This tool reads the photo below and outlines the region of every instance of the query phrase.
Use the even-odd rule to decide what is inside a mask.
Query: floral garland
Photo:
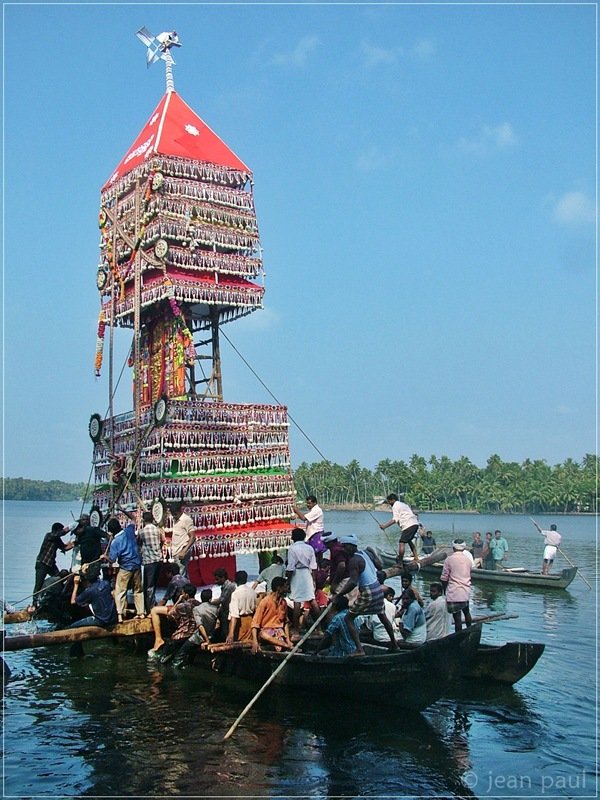
[[[181,338],[180,344],[183,349],[182,355],[185,359],[188,366],[194,365],[196,358],[196,354],[192,335],[185,321],[182,311],[173,294],[173,288],[171,280],[167,277],[165,277],[163,284],[166,288],[171,311],[178,327],[178,332]]]
[[[103,351],[106,323],[105,315],[103,308],[101,308],[99,317],[95,358],[95,371],[96,377],[100,377],[103,358]]]

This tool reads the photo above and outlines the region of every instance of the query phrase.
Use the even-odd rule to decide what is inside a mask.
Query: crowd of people
[[[475,533],[469,546],[461,537],[452,542],[452,553],[444,561],[440,580],[430,583],[427,603],[415,587],[408,569],[402,574],[400,591],[388,584],[374,550],[362,548],[354,534],[340,535],[325,531],[323,512],[314,496],[307,497],[307,511],[296,510],[299,525],[292,530],[286,561],[277,553],[272,554],[270,562],[253,581],[243,569],[230,576],[224,568],[214,570],[214,586],[197,588],[190,580],[187,568],[194,537],[193,522],[180,503],[172,503],[171,559],[165,560],[167,539],[148,511],[141,514],[141,526],[136,526],[133,512],[122,509],[106,522],[106,531],[91,525],[89,515],[83,515],[69,528],[57,522],[44,537],[35,565],[35,586],[30,612],[35,613],[44,594],[58,588],[72,612],[71,628],[88,625],[113,626],[129,617],[150,619],[155,639],[147,657],[184,663],[192,658],[198,646],[217,643],[232,647],[244,642],[255,653],[263,647],[289,651],[309,628],[318,636],[318,652],[334,656],[363,655],[365,641],[395,649],[402,643],[417,645],[448,635],[451,621],[455,632],[472,623],[469,605],[472,568],[502,569],[508,555],[508,544],[501,532]],[[411,508],[392,493],[386,499],[393,512],[390,521],[379,526],[384,530],[396,524],[399,528],[398,559],[402,563],[406,543],[410,547],[413,561],[419,561],[417,541],[424,556],[435,552],[436,543],[431,531],[426,531]],[[554,525],[546,532],[536,525],[545,538],[543,573],[548,573],[561,538]],[[72,570],[59,572],[56,562],[57,551],[72,552]],[[162,597],[157,601],[157,586],[161,576],[167,584]],[[74,536],[68,543],[62,538],[69,533]],[[134,609],[129,609],[130,592]]]

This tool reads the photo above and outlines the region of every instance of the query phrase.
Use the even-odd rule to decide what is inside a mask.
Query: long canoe
[[[566,568],[554,574],[544,575],[540,573],[515,569],[487,570],[475,568],[471,572],[471,578],[473,582],[484,582],[518,586],[537,587],[547,589],[566,589],[574,579],[577,573],[577,566]],[[438,577],[442,574],[443,563],[425,563],[421,562],[418,572],[423,574]],[[377,550],[380,559],[385,569],[398,568],[396,557],[392,554]],[[453,551],[448,547],[443,558],[438,558],[438,562],[443,560]],[[415,568],[412,563],[406,562],[413,572]],[[441,551],[439,549],[434,555],[439,556]]]
[[[481,635],[481,624],[476,624],[455,634],[415,647],[402,647],[396,651],[377,645],[364,645],[366,656],[339,658],[300,652],[291,656],[286,666],[272,683],[271,690],[307,690],[317,697],[326,692],[360,708],[361,703],[367,701],[383,702],[404,708],[423,709],[432,704],[442,696],[448,684],[457,679],[467,663],[475,658]],[[286,657],[286,653],[262,650],[254,656],[248,649],[238,649],[216,655],[199,650],[194,663],[208,669],[216,670],[222,675],[236,676],[259,687],[265,682]]]

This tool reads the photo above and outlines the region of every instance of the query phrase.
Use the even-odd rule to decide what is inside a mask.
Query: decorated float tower
[[[162,60],[166,67],[166,92],[101,191],[100,225],[100,262],[97,273],[100,304],[95,369],[108,371],[109,398],[107,415],[92,414],[89,430],[94,446],[96,522],[120,505],[151,509],[156,523],[169,525],[168,502],[182,500],[198,531],[188,571],[198,585],[212,582],[212,570],[221,565],[233,572],[235,554],[271,550],[288,546],[294,498],[289,452],[287,411],[284,406],[224,403],[219,340],[219,327],[261,308],[264,289],[260,244],[253,197],[252,172],[174,91],[171,48],[180,46],[176,32],[153,36],[144,28],[137,34],[147,47],[147,64]],[[133,411],[116,414],[113,405],[116,368],[113,362],[113,340],[117,326],[133,331],[128,363],[133,375]]]

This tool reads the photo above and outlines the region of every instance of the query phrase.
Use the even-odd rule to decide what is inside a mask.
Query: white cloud
[[[302,67],[305,65],[309,55],[315,51],[320,42],[317,36],[313,35],[311,36],[306,36],[301,39],[293,50],[286,52],[276,53],[271,60],[271,64],[282,65],[288,65],[298,67]]]
[[[595,222],[596,212],[594,201],[589,198],[583,191],[576,191],[567,192],[560,197],[554,206],[553,215],[554,221],[562,225],[577,225],[591,223]]]
[[[266,306],[240,319],[236,323],[236,331],[240,331],[244,333],[251,333],[255,331],[263,331],[279,327],[280,317],[275,311]]]
[[[401,56],[403,51],[401,47],[389,48],[385,48],[378,46],[367,40],[361,41],[360,49],[363,59],[364,65],[369,68],[373,68],[382,64],[392,65],[397,63],[399,56]]]
[[[463,151],[480,155],[485,155],[491,152],[512,148],[518,144],[518,139],[511,124],[506,121],[496,126],[483,125],[479,133],[471,138],[461,137],[458,144]]]
[[[429,58],[435,54],[436,50],[434,42],[429,39],[422,38],[418,40],[412,48],[411,53],[418,58],[425,60]]]
[[[387,167],[393,159],[393,154],[384,152],[376,146],[372,145],[357,156],[355,163],[356,168],[363,172],[372,172]]]

